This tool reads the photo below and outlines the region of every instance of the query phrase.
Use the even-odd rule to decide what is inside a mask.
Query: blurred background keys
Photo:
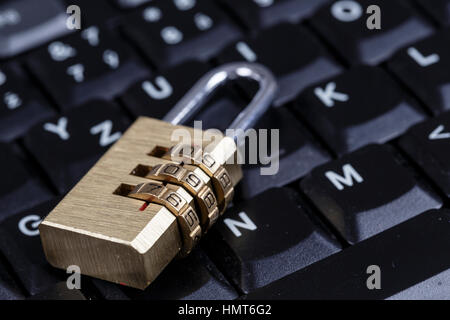
[[[55,114],[53,110],[44,99],[42,95],[30,82],[18,64],[14,63],[0,65],[0,141],[5,142],[9,142],[19,137],[23,134],[32,126],[38,122]]]
[[[442,26],[450,26],[450,0],[432,0],[434,1],[426,0],[416,0],[427,12],[429,14]]]
[[[397,163],[388,146],[370,145],[336,160],[314,169],[311,174],[301,181],[301,189],[313,202],[320,211],[330,222],[348,243],[353,244],[372,236],[430,209],[440,208],[443,201],[415,178],[411,172]]]
[[[223,220],[219,221],[211,231],[210,238],[203,242],[212,258],[227,274],[243,293],[247,293],[281,278],[340,250],[339,244],[309,218],[298,202],[298,194],[290,189],[282,188],[271,189],[248,201],[242,201],[234,207],[230,208]]]
[[[49,119],[33,127],[24,138],[24,144],[48,175],[54,185],[60,193],[66,193],[86,173],[112,144],[118,140],[129,125],[129,121],[115,105],[99,100],[90,102],[76,109],[64,113],[60,116]]]
[[[275,1],[271,0],[221,0],[221,2],[239,18],[249,29],[254,30],[270,27],[271,26],[283,22],[297,23],[304,18],[308,17],[321,6],[330,0],[279,0]]]
[[[278,96],[274,103],[275,106],[279,106],[292,99],[304,88],[314,83],[335,75],[341,71],[341,67],[325,53],[324,49],[317,40],[305,30],[300,27],[289,24],[281,24],[272,28],[261,31],[258,35],[237,41],[226,48],[219,54],[218,59],[219,63],[225,63],[237,61],[243,61],[254,62],[262,64],[269,68],[274,74],[278,80],[279,90]],[[248,86],[245,86],[249,92]]]
[[[364,64],[375,65],[384,61],[397,50],[408,44],[419,40],[429,35],[434,31],[430,24],[414,13],[412,9],[402,1],[382,0],[353,0],[349,1],[335,1],[319,10],[311,19],[311,24],[321,35],[327,41],[337,50],[342,58],[346,60],[348,64]],[[370,15],[366,14],[366,9],[372,5],[378,5],[381,10],[382,27],[378,29],[369,29],[366,23]]]
[[[92,26],[98,26],[114,28],[118,22],[118,13],[116,9],[110,4],[111,0],[94,0],[96,1],[88,0],[62,0],[65,4],[66,8],[72,5],[76,5],[80,7],[81,11],[81,24],[82,30],[86,29]],[[67,18],[70,15],[66,15]]]
[[[114,3],[114,5],[121,9],[132,9],[137,7],[143,4],[151,2],[153,0],[111,0],[112,3]]]
[[[134,53],[121,41],[105,29],[94,26],[90,26],[81,32],[54,42],[32,54],[28,59],[28,66],[62,110],[66,110],[80,105],[92,99],[103,99],[110,100],[117,96],[133,83],[149,75],[149,72]]]
[[[39,235],[38,226],[41,221],[57,204],[59,200],[53,200],[35,207],[28,209],[5,220],[0,223],[0,252],[4,255],[21,282],[31,296],[46,290],[58,282],[66,280],[66,275],[65,271],[58,270],[50,266],[46,260],[42,247]]]
[[[146,55],[158,68],[166,68],[190,59],[207,60],[217,53],[223,46],[239,37],[241,32],[225,14],[217,8],[213,1],[205,0],[176,0],[172,1],[158,0],[150,3],[137,11],[125,16],[123,20],[125,33]]]
[[[377,67],[358,66],[336,77],[316,85],[304,91],[299,97],[294,108],[317,132],[337,155],[342,155],[371,143],[384,143],[402,134],[411,126],[420,121],[424,120],[425,116],[414,100],[406,94],[402,90],[383,70]]]
[[[22,299],[24,298],[23,294],[1,261],[0,264],[0,299],[3,300],[17,300]]]
[[[243,164],[244,176],[237,188],[237,196],[241,196],[244,198],[251,198],[271,188],[284,186],[302,177],[315,167],[329,161],[330,157],[326,151],[321,148],[319,144],[315,142],[311,136],[290,111],[283,107],[269,110],[256,125],[254,129],[279,129],[279,152],[270,150],[272,144],[271,135],[271,131],[268,131],[267,138],[268,147],[267,154],[261,154],[265,163],[259,163],[251,164],[249,156],[250,152],[249,148],[250,144],[246,144],[246,149],[245,153],[247,157],[246,164]],[[276,174],[261,175],[261,167],[271,171]],[[258,146],[262,138],[260,135],[258,141],[250,145],[254,147]],[[252,152],[261,152],[254,148]],[[276,161],[277,156],[279,160],[278,165]]]
[[[197,61],[188,61],[179,65],[162,71],[151,77],[138,82],[129,88],[120,98],[126,108],[134,117],[143,116],[162,119],[167,113],[193,86],[210,68],[207,64]],[[202,124],[203,129],[214,128],[224,131],[227,127],[247,104],[245,100],[240,97],[231,85],[227,85],[219,89],[201,110],[185,125],[193,126],[193,120],[203,121]]]
[[[444,254],[450,251],[450,210],[434,210],[423,213],[418,216],[369,239],[308,267],[249,295],[247,299],[320,299],[448,299],[450,292],[449,280],[450,274],[450,254]],[[381,289],[369,290],[367,286],[368,277],[375,271],[367,272],[369,266],[379,266],[381,274]]]
[[[0,186],[0,221],[12,214],[14,214],[50,199],[53,196],[51,192],[36,175],[32,174],[31,170],[31,166],[28,162],[26,163],[16,154],[14,146],[0,143],[0,176],[3,182]]]
[[[147,289],[143,291],[127,287],[123,287],[123,292],[131,298],[139,300],[232,300],[238,297],[236,291],[232,288],[228,282],[212,263],[203,251],[198,247],[186,258],[176,261],[172,261],[169,265]]]
[[[131,112],[134,117],[142,116],[146,116],[159,119],[162,119],[171,109],[192,87],[209,69],[207,64],[196,61],[189,61],[179,65],[162,71],[157,73],[151,77],[139,81],[130,87],[120,98],[127,109]]]
[[[38,1],[32,0],[9,0],[0,2],[0,58],[5,59],[41,45],[65,34],[72,32],[66,26],[67,15],[65,6],[59,0],[42,0]]]
[[[447,71],[450,67],[450,49],[447,45],[450,41],[450,30],[445,30],[401,50],[388,62],[388,68],[394,72],[406,85],[414,94],[418,96],[425,105],[436,115],[450,109],[450,76]]]
[[[399,143],[402,148],[426,173],[449,199],[450,197],[450,112],[446,112],[438,117],[419,124],[410,129],[400,140]]]

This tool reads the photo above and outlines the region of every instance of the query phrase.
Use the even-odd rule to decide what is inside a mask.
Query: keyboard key
[[[42,204],[33,208],[28,209],[5,220],[0,225],[0,250],[12,267],[13,270],[29,294],[33,295],[46,290],[55,284],[59,281],[65,281],[67,277],[66,272],[52,268],[46,261],[40,240],[38,226],[41,221],[56,205],[58,201],[54,200]]]
[[[0,175],[4,183],[0,184],[0,221],[11,215],[50,199],[53,196],[51,192],[39,179],[36,175],[31,172],[31,166],[20,158],[16,153],[14,147],[10,145],[0,143]]]
[[[0,141],[5,142],[9,142],[21,136],[32,126],[38,122],[55,114],[55,113],[49,106],[40,93],[34,88],[18,65],[10,63],[0,66]]]
[[[241,33],[237,27],[216,7],[212,1],[204,0],[195,0],[173,1],[160,0],[153,1],[148,5],[137,11],[128,15],[124,18],[125,32],[130,38],[158,68],[166,68],[191,59],[208,60],[228,43],[239,37]]]
[[[370,145],[332,162],[317,168],[301,182],[301,189],[312,200],[316,206],[348,243],[353,244],[361,241],[430,209],[440,208],[442,204],[441,200],[424,185],[414,177],[413,173],[399,164],[387,146]]]
[[[330,159],[329,155],[315,142],[303,127],[286,108],[282,107],[270,111],[259,121],[255,127],[257,129],[279,129],[279,154],[278,152],[279,164],[276,163],[277,155],[275,152],[271,152],[270,147],[273,140],[268,140],[268,154],[260,154],[264,158],[258,163],[250,164],[248,159],[243,167],[244,171],[244,177],[238,187],[240,191],[239,195],[246,199],[251,198],[271,188],[277,187],[281,187],[302,177],[312,170],[313,168],[326,162]],[[252,152],[256,155],[261,151],[254,149],[249,149],[250,146],[257,147],[262,138],[261,136],[258,141],[247,143],[245,153],[247,156]],[[261,169],[267,170],[267,175],[261,175]],[[273,132],[268,131],[268,139]]]
[[[102,28],[92,26],[79,33],[51,43],[46,47],[31,55],[28,60],[28,64],[31,70],[44,86],[62,110],[66,110],[82,104],[93,99],[102,99],[109,100],[117,96],[133,83],[149,75],[149,71],[144,66],[137,57],[123,42]]]
[[[269,190],[250,200],[240,203],[229,209],[223,220],[219,221],[211,232],[211,237],[202,243],[209,248],[208,252],[242,291],[247,293],[303,268],[340,250],[338,243],[334,240],[308,217],[304,209],[298,202],[298,194],[289,189],[277,188]]]
[[[130,87],[120,98],[127,109],[131,112],[134,117],[145,116],[162,119],[176,104],[193,86],[201,76],[205,74],[209,69],[207,65],[203,63],[195,61],[190,61],[163,71],[151,77],[138,82]]]
[[[113,3],[118,7],[122,9],[130,9],[135,8],[143,4],[151,2],[153,0],[112,0]]]
[[[0,59],[8,58],[41,45],[58,37],[65,35],[71,31],[66,26],[67,15],[65,7],[58,0],[43,0],[39,1],[29,0],[17,0],[13,1],[3,1],[0,5]]]
[[[115,142],[119,139],[128,126],[129,122],[116,106],[103,101],[93,101],[83,106],[48,120],[37,125],[24,137],[25,146],[37,160],[44,169],[54,185],[60,193],[65,193],[91,168],[102,154]]]
[[[445,26],[450,25],[450,0],[435,0],[431,1],[427,0],[416,0],[425,10],[429,14],[437,21],[438,21],[440,25]]]
[[[201,121],[203,130],[213,128],[224,132],[236,118],[243,109],[247,106],[248,102],[247,100],[242,98],[236,91],[232,85],[225,85],[225,87],[219,89],[213,96],[213,97],[206,106],[195,115],[192,120],[187,122],[188,126],[194,127],[196,121]]]
[[[320,7],[330,1],[328,0],[279,0],[275,1],[271,0],[222,0],[223,4],[237,16],[248,28],[252,30],[266,28],[282,22],[287,22],[296,23],[312,14]]]
[[[110,5],[108,0],[98,0],[94,1],[88,0],[63,0],[66,7],[73,5],[79,6],[81,10],[81,25],[82,29],[86,29],[91,26],[95,26],[98,25],[103,26],[107,26],[113,28],[115,25],[116,20],[118,20],[119,16],[118,12]]]
[[[436,118],[417,125],[410,129],[407,134],[402,137],[399,142],[402,148],[427,174],[441,190],[450,199],[450,111]]]
[[[450,294],[450,255],[443,254],[450,251],[450,210],[434,210],[422,214],[369,239],[280,280],[247,296],[249,300],[270,299],[312,299],[316,300],[325,299],[439,299],[447,300]],[[374,271],[368,270],[369,266],[378,266],[381,277],[381,289],[368,290],[367,283]]]
[[[398,52],[388,63],[388,67],[412,90],[435,115],[450,109],[450,77],[446,71],[450,66],[450,59],[448,56],[450,53],[450,48],[447,44],[450,40],[450,31],[441,31],[433,36],[412,45]]]
[[[6,269],[4,265],[0,263],[0,300],[14,300],[23,299],[23,295],[19,289],[17,285],[11,276]]]
[[[311,24],[339,53],[349,64],[363,64],[376,65],[387,59],[397,50],[405,46],[429,35],[433,32],[432,27],[425,21],[414,13],[411,8],[400,1],[382,0],[353,0],[349,1],[336,1],[320,10],[311,18]],[[371,16],[365,14],[367,8],[372,5],[378,5],[381,9],[381,29],[368,29],[366,20]]]
[[[224,277],[217,269],[201,249],[196,249],[186,258],[174,261],[172,261],[169,265],[145,291],[134,289],[127,287],[123,287],[123,291],[131,298],[141,300],[231,300],[237,298],[237,294]]]
[[[314,129],[337,154],[341,155],[357,149],[371,143],[383,143],[397,137],[403,133],[411,126],[425,119],[425,116],[415,101],[410,98],[383,70],[376,67],[361,66],[356,67],[341,75],[316,85],[303,92],[299,97],[294,108]]]
[[[152,77],[138,82],[127,90],[121,98],[126,108],[131,112],[134,117],[145,116],[162,119],[176,104],[210,68],[206,64],[195,61],[189,61],[161,72]],[[223,130],[230,124],[239,113],[246,103],[240,99],[230,86],[225,86],[225,88],[221,88],[200,112],[191,119],[202,121],[203,129],[211,128],[215,128]],[[193,125],[192,122],[186,124]]]
[[[267,66],[274,74],[278,80],[279,88],[278,96],[274,102],[275,106],[279,106],[292,99],[302,90],[309,85],[338,74],[341,69],[333,60],[326,55],[324,50],[318,42],[308,33],[300,27],[288,24],[282,24],[263,31],[252,37],[237,42],[229,46],[222,51],[218,58],[220,63],[225,63],[235,61],[243,61],[256,62]]]
[[[30,300],[53,300],[51,301],[58,300],[87,300],[80,290],[74,289],[68,289],[66,282],[59,282],[54,286],[46,291],[33,296],[27,299]]]

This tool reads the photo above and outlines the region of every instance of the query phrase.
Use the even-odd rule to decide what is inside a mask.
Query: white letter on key
[[[45,130],[56,134],[63,140],[68,140],[70,137],[69,132],[68,134],[67,129],[68,119],[65,117],[61,117],[58,121],[57,125],[50,123],[46,123],[44,124],[44,128]]]
[[[334,104],[334,100],[338,101],[345,102],[349,100],[349,96],[347,94],[343,93],[335,92],[336,87],[336,83],[332,82],[329,82],[326,87],[325,90],[321,88],[315,88],[314,92],[317,97],[328,107],[333,107],[335,103]]]

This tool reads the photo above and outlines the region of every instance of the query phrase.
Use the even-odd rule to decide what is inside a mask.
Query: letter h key
[[[39,227],[44,251],[48,261],[55,267],[65,269],[71,265],[79,266],[82,274],[137,288],[144,289],[154,280],[174,257],[188,255],[200,238],[224,211],[232,198],[235,186],[242,177],[241,167],[235,161],[237,146],[235,141],[242,141],[240,134],[254,125],[271,104],[276,93],[277,86],[273,76],[267,69],[259,65],[247,63],[232,63],[217,68],[206,74],[171,111],[162,121],[141,116],[67,195],[44,220]],[[238,135],[228,137],[216,132],[213,138],[200,130],[181,126],[199,109],[218,87],[238,78],[248,78],[259,82],[260,89],[254,98],[230,126]],[[195,140],[191,144],[179,143],[173,138],[180,132],[186,133]]]

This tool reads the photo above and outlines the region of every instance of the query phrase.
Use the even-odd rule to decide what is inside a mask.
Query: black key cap
[[[437,21],[438,21],[440,25],[445,26],[450,25],[450,0],[435,0],[431,1],[427,0],[416,0],[426,11],[429,14]]]
[[[330,1],[328,0],[279,0],[275,1],[271,0],[221,0],[234,14],[238,16],[241,21],[250,29],[257,29],[266,28],[282,22],[287,22],[296,23],[312,14],[320,7]]]
[[[0,185],[0,221],[10,215],[14,214],[50,199],[53,196],[50,191],[30,170],[30,166],[21,159],[15,155],[15,151],[11,145],[0,144],[0,175],[3,181]]]
[[[450,111],[436,118],[417,125],[410,129],[407,134],[402,137],[399,142],[402,149],[409,154],[412,159],[419,164],[419,165],[436,184],[446,196],[450,198]]]
[[[385,60],[398,49],[406,45],[419,40],[431,34],[433,30],[431,26],[400,1],[382,0],[353,0],[349,1],[336,1],[320,10],[311,20],[313,26],[339,53],[349,64],[364,64],[375,65]],[[378,5],[381,10],[381,29],[369,29],[366,24],[370,15],[365,14],[367,8],[372,5]]]
[[[130,9],[135,8],[143,4],[151,2],[153,0],[111,0],[115,5],[121,9]]]
[[[216,7],[212,1],[204,0],[176,0],[172,1],[161,0],[153,1],[147,6],[125,17],[124,21],[126,33],[145,54],[160,68],[166,68],[190,59],[206,60],[214,55],[228,43],[238,38],[241,34],[238,28]]]
[[[23,299],[23,295],[21,291],[19,289],[17,285],[8,272],[3,264],[0,263],[0,300],[14,300]]]
[[[293,274],[247,296],[248,299],[396,299],[448,299],[450,292],[450,257],[448,253],[450,249],[450,210],[434,210],[422,214],[367,240]],[[373,271],[368,274],[366,269],[374,264],[380,268],[381,282],[381,289],[368,289],[367,282]]]
[[[314,203],[321,212],[334,226],[346,241],[353,244],[372,236],[430,209],[441,208],[442,201],[414,177],[413,173],[399,164],[387,146],[370,145],[332,162],[317,168],[301,182],[301,189]]]
[[[201,121],[201,123],[203,130],[213,128],[224,132],[248,103],[247,101],[237,94],[236,90],[230,85],[218,90],[208,104],[193,117],[192,121],[187,122],[187,126],[195,127],[195,121]]]
[[[40,222],[56,205],[59,201],[53,200],[24,211],[5,220],[0,225],[0,250],[12,267],[13,270],[29,294],[34,295],[51,287],[59,281],[64,281],[67,276],[65,272],[52,268],[48,263],[45,258],[39,235],[38,226]]]
[[[60,1],[54,0],[43,0],[39,1],[29,0],[17,0],[13,1],[3,1],[0,5],[0,58],[8,58],[43,44],[56,38],[65,35],[71,31],[66,26],[66,21],[68,16],[66,13],[66,7],[63,6]]]
[[[326,162],[330,159],[329,155],[312,139],[310,135],[288,110],[283,107],[269,111],[255,126],[256,129],[279,129],[279,153],[278,151],[279,164],[276,163],[277,153],[270,150],[271,140],[269,142],[268,155],[262,154],[263,161],[257,164],[249,164],[249,159],[243,167],[244,171],[244,177],[238,187],[241,191],[241,195],[245,198],[251,198],[259,194],[268,189],[275,187],[281,187],[302,177],[309,172],[315,167]],[[258,146],[260,141],[247,143],[246,155],[251,154],[249,148]],[[262,168],[268,171],[263,176],[261,170]],[[252,149],[255,154],[260,150]],[[272,133],[268,131],[269,138]]]
[[[360,66],[332,79],[305,90],[299,97],[294,108],[300,114],[305,117],[307,121],[336,153],[340,155],[350,152],[370,143],[384,143],[402,134],[411,126],[423,120],[425,116],[417,105],[383,70],[376,67]]]
[[[0,66],[0,141],[9,142],[17,138],[23,134],[32,126],[38,122],[55,114],[53,110],[48,105],[40,93],[34,88],[26,77],[24,73],[17,64],[10,63]]]
[[[81,28],[85,29],[93,25],[108,26],[114,27],[114,22],[118,21],[119,16],[118,12],[109,4],[108,0],[94,0],[96,1],[88,0],[63,0],[66,7],[73,5],[79,6],[81,10]]]
[[[87,171],[110,146],[119,139],[128,126],[129,122],[115,105],[102,101],[93,101],[83,106],[39,124],[29,131],[24,138],[25,146],[33,155],[44,169],[51,180],[60,193],[67,192]]]
[[[388,62],[388,66],[423,102],[435,115],[450,109],[450,76],[446,71],[450,66],[450,49],[447,44],[450,40],[450,31],[441,31],[433,36],[412,45],[400,51]]]
[[[187,258],[171,262],[169,265],[145,291],[134,289],[127,287],[123,287],[123,292],[131,298],[141,300],[229,300],[237,298],[237,294],[227,281],[205,254],[200,249],[196,249]]]
[[[82,104],[96,98],[109,100],[120,94],[133,83],[149,75],[148,71],[133,52],[120,40],[101,27],[92,26],[82,30],[82,32],[52,43],[33,54],[28,59],[29,67],[34,74],[43,84],[61,109],[65,110]]]
[[[308,33],[300,27],[288,24],[282,24],[263,31],[252,37],[237,42],[229,46],[221,52],[218,59],[220,63],[225,63],[235,61],[241,61],[258,62],[268,67],[274,74],[277,78],[280,89],[274,105],[279,106],[292,99],[303,89],[309,85],[335,75],[340,72],[341,68],[330,58],[326,55],[324,50],[320,44]]]
[[[121,98],[126,108],[131,112],[134,117],[145,116],[162,119],[175,105],[193,86],[201,76],[211,69],[206,64],[195,61],[189,61],[161,72],[150,78],[138,82],[127,90]],[[211,128],[215,128],[223,130],[232,122],[245,104],[245,101],[241,101],[230,87],[226,87],[220,90],[193,119],[202,121],[203,129]]]
[[[309,218],[302,207],[298,202],[298,194],[289,189],[271,189],[248,201],[242,202],[229,209],[224,219],[218,222],[210,238],[202,243],[210,248],[208,252],[242,291],[247,293],[272,282],[339,251],[340,245],[334,240]]]
[[[132,86],[120,97],[127,109],[131,112],[134,117],[145,116],[162,119],[197,81],[200,77],[206,73],[209,69],[206,64],[195,61],[190,61],[158,73],[151,77],[138,82]]]
[[[53,300],[51,301],[58,300],[87,300],[80,290],[74,289],[68,289],[66,282],[59,282],[51,288],[44,292],[32,296],[27,300]]]

